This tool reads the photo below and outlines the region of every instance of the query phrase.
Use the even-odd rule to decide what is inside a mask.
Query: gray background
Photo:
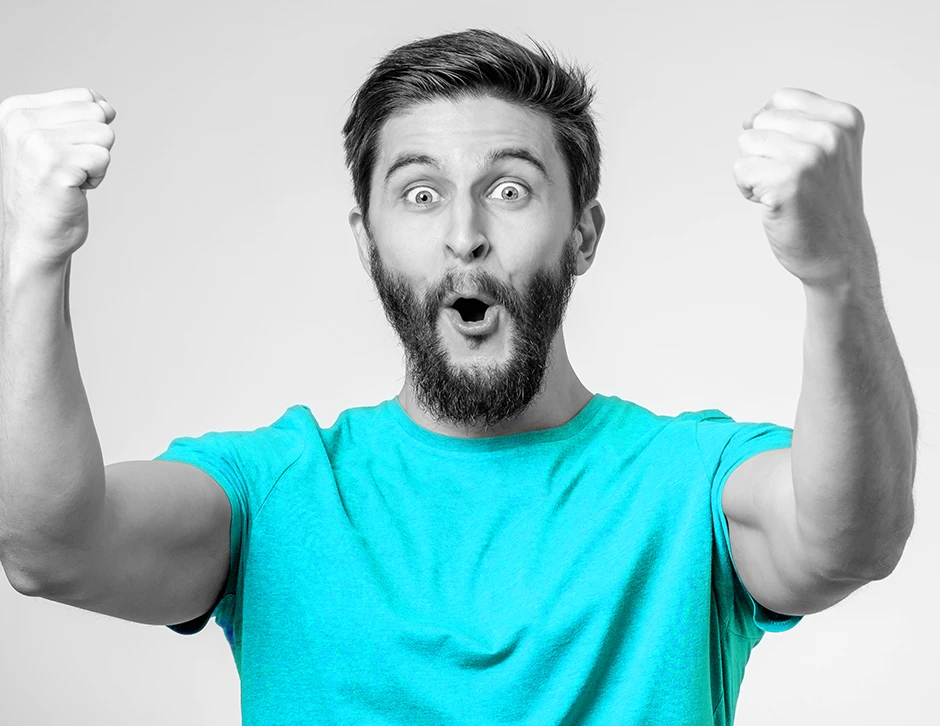
[[[0,97],[85,85],[103,94],[118,111],[112,164],[102,188],[91,192],[91,234],[72,262],[71,309],[80,365],[106,462],[154,458],[176,436],[269,425],[290,405],[305,402],[326,425],[347,407],[373,404],[396,395],[402,380],[402,356],[358,259],[345,216],[353,203],[339,134],[352,95],[378,57],[401,42],[469,27],[487,27],[523,41],[525,32],[593,68],[605,160],[601,194],[609,220],[594,268],[578,282],[566,325],[569,355],[590,390],[620,396],[663,414],[718,407],[741,421],[771,421],[792,426],[800,390],[804,301],[800,283],[777,263],[762,232],[758,206],[743,199],[731,179],[741,121],[782,85],[804,88],[859,106],[866,118],[864,200],[879,255],[886,305],[919,402],[921,433],[916,492],[918,521],[898,570],[787,633],[767,635],[752,655],[739,699],[738,725],[931,723],[936,716],[938,626],[931,603],[938,601],[940,400],[938,335],[937,134],[940,11],[928,1],[578,3],[479,1],[464,9],[447,2],[344,3],[248,2],[49,2],[0,0]],[[0,721],[6,724],[238,724],[239,681],[224,635],[214,622],[194,638],[19,595],[0,577]]]

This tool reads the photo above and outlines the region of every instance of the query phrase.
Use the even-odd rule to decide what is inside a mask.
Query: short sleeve
[[[272,425],[249,431],[212,431],[197,437],[180,437],[172,440],[165,452],[152,459],[186,463],[201,469],[216,481],[228,497],[232,511],[230,530],[230,557],[228,577],[213,606],[209,611],[190,621],[166,626],[178,634],[191,635],[200,632],[213,614],[231,644],[233,640],[234,610],[243,558],[249,537],[252,517],[259,509],[281,474],[299,457],[303,450],[303,438],[293,429],[291,414],[300,407],[294,406]]]
[[[759,637],[762,632],[780,632],[792,629],[803,616],[790,616],[773,612],[758,604],[746,589],[734,566],[727,520],[722,505],[723,490],[729,476],[745,460],[762,452],[791,447],[793,429],[767,422],[757,423],[736,422],[729,416],[717,410],[704,411],[696,426],[696,436],[706,475],[710,478],[711,504],[714,539],[719,572],[726,576],[722,578],[734,591],[727,619],[741,618],[741,627]]]

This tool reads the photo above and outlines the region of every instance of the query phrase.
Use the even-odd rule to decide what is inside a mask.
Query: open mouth
[[[483,320],[489,305],[483,301],[473,298],[465,298],[461,297],[454,301],[451,307],[457,311],[465,322],[478,322]]]

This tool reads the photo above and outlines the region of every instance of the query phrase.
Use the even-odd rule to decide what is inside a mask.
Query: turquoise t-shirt
[[[183,635],[201,631],[212,614],[229,641],[240,677],[242,722],[251,726],[331,724],[383,725],[576,724],[585,726],[731,724],[748,654],[766,631],[785,631],[800,621],[763,610],[750,596],[734,571],[720,495],[729,472],[751,455],[791,446],[792,429],[768,423],[737,423],[717,409],[662,416],[620,398],[596,394],[570,422],[552,429],[480,439],[454,438],[428,431],[411,420],[395,399],[343,412],[331,428],[321,428],[306,405],[293,405],[271,425],[251,431],[214,432],[175,439],[158,459],[190,463],[214,477],[232,503],[230,574],[216,607],[198,619],[169,627]]]

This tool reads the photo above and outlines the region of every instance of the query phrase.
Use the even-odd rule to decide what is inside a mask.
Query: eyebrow
[[[554,181],[548,173],[545,165],[534,153],[523,147],[505,147],[490,150],[484,157],[482,166],[487,167],[502,159],[513,158],[526,162],[538,170],[549,185],[554,185]],[[412,165],[428,165],[442,171],[444,165],[438,158],[425,154],[404,152],[397,155],[392,162],[385,176],[383,188],[387,188],[389,181],[394,174],[403,168]]]

